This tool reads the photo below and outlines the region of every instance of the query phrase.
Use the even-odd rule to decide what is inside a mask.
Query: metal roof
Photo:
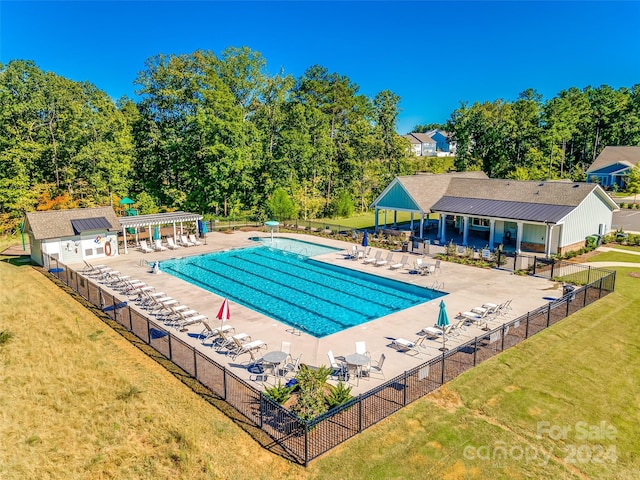
[[[149,226],[170,224],[184,222],[194,222],[202,219],[202,215],[187,212],[177,211],[175,212],[163,213],[133,216],[118,217],[121,228],[128,228]]]
[[[453,214],[470,215],[478,217],[501,218],[546,223],[557,223],[572,211],[575,207],[568,205],[557,205],[512,201],[484,199],[445,196],[433,205],[433,210]]]
[[[104,217],[94,217],[92,218],[72,219],[71,224],[73,229],[76,234],[79,234],[86,231],[110,229],[113,228],[109,221]]]

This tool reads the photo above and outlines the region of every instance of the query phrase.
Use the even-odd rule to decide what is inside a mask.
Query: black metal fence
[[[204,354],[175,336],[165,327],[129,306],[126,300],[108,292],[81,274],[45,255],[45,267],[52,274],[133,334],[200,382],[216,397],[225,401],[243,415],[247,420],[270,436],[274,441],[270,448],[279,454],[306,466],[312,460],[407,405],[429,393],[481,362],[541,331],[613,291],[615,286],[615,272],[573,264],[554,267],[556,276],[583,277],[590,281],[539,309],[531,311],[446,352],[396,377],[310,421],[304,421]]]

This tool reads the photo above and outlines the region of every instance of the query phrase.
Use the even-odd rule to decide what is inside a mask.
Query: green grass
[[[607,245],[602,245],[604,246],[617,249],[624,250],[632,251],[640,253],[640,247],[638,246],[627,245],[613,244],[605,244]]]
[[[30,266],[2,261],[0,265],[0,332],[11,331],[11,336],[0,348],[0,369],[2,376],[0,431],[0,479],[30,478],[195,479],[223,478],[246,479],[274,478],[317,479],[461,478],[472,479],[602,478],[635,479],[640,468],[640,438],[636,433],[640,418],[640,334],[636,316],[640,303],[640,279],[630,276],[634,269],[618,268],[616,291],[593,305],[468,372],[431,395],[417,401],[312,462],[308,470],[292,464],[262,448],[252,435],[268,443],[257,431],[226,416],[224,404],[213,405],[100,320]],[[597,427],[602,423],[617,430],[613,438],[581,439],[575,425]],[[562,440],[539,429],[541,424],[569,430]],[[615,448],[616,462],[603,455]],[[525,452],[541,456],[536,459],[518,457]],[[491,458],[506,448],[505,458]]]
[[[636,263],[640,263],[640,255],[636,255],[618,252],[611,251],[609,252],[601,252],[588,258],[587,262],[613,262]]]

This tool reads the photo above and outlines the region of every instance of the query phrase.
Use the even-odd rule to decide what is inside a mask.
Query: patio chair
[[[181,235],[179,244],[182,246],[187,247],[195,246],[196,245],[189,241],[185,235]]]
[[[338,380],[345,381],[347,380],[347,371],[346,366],[343,362],[339,363],[336,360],[331,349],[327,353],[329,360],[330,366],[332,369],[331,376],[337,378]]]
[[[385,357],[384,353],[381,353],[380,357],[376,365],[372,364],[371,364],[368,369],[369,377],[373,374],[378,374],[382,375],[382,378],[385,379],[385,377],[382,368],[386,357]]]
[[[245,353],[251,353],[251,358],[255,361],[253,354],[253,352],[258,350],[262,348],[267,348],[267,344],[261,340],[256,340],[250,341],[246,343],[242,343],[236,336],[232,336],[231,338],[235,344],[236,348],[234,352],[232,352],[232,359],[236,360],[235,359],[239,356]]]
[[[355,352],[359,354],[366,355],[367,357],[371,357],[370,352],[367,351],[365,341],[356,341],[355,344]]]
[[[391,270],[395,270],[404,268],[408,263],[408,255],[403,255],[399,263],[397,263],[389,265],[389,269]]]
[[[389,252],[387,255],[386,259],[383,260],[381,259],[378,260],[373,264],[377,267],[383,266],[388,264],[389,263],[393,262],[393,252]]]
[[[290,358],[289,359],[281,368],[282,368],[283,375],[285,378],[288,374],[292,373],[294,374],[298,371],[302,354],[301,354],[294,360]]]
[[[417,338],[414,342],[403,338],[397,338],[392,341],[391,345],[395,347],[396,349],[404,351],[405,353],[414,352],[417,356],[421,355],[422,344],[427,337],[423,336]]]
[[[202,243],[198,240],[197,239],[194,234],[189,234],[188,237],[188,241],[192,243],[192,244],[196,246],[200,246]]]
[[[166,251],[168,247],[164,247],[162,244],[161,239],[157,239],[154,241],[153,248],[157,251]]]
[[[381,258],[382,254],[382,251],[378,250],[380,251],[377,251],[374,257],[368,257],[363,260],[363,263],[366,264],[374,264],[378,261],[383,259]]]
[[[224,331],[218,332],[218,336],[212,344],[212,348],[215,346],[217,351],[220,351],[222,349],[227,349],[227,354],[233,355],[238,348],[237,343],[244,344],[242,343],[251,341],[251,336],[243,332],[228,337]]]
[[[425,262],[423,258],[418,258],[415,262],[415,267],[418,272],[422,275],[426,275],[430,274],[429,267],[429,265]]]
[[[201,342],[204,343],[207,339],[211,338],[215,339],[220,336],[221,331],[223,334],[230,333],[235,333],[235,329],[232,325],[223,324],[221,328],[212,328],[206,320],[203,320],[202,323],[204,328],[200,334]]]
[[[176,244],[173,237],[167,237],[167,244],[168,248],[174,250],[180,248],[180,246]]]
[[[283,341],[281,343],[281,347],[280,351],[285,352],[287,355],[287,360],[291,360],[291,342]]]
[[[145,239],[141,239],[139,243],[139,250],[143,252],[141,253],[152,253],[154,250],[148,246],[147,242]]]

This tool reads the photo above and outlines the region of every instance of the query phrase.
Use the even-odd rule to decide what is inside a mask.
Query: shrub
[[[352,387],[345,384],[340,380],[337,385],[329,385],[329,394],[325,395],[325,400],[328,407],[330,409],[340,405],[346,402],[352,398],[351,393]]]
[[[265,395],[280,404],[284,403],[290,398],[293,391],[295,387],[294,385],[289,386],[285,385],[279,380],[277,385],[265,388]]]
[[[296,377],[299,387],[297,402],[292,406],[291,410],[303,420],[310,420],[327,411],[328,410],[324,395],[324,391],[326,387],[326,383],[330,375],[332,370],[326,366],[322,366],[317,369],[312,369],[303,364],[300,369]]]
[[[0,346],[1,346],[7,343],[12,338],[13,334],[12,332],[5,330],[4,331],[0,331]]]

